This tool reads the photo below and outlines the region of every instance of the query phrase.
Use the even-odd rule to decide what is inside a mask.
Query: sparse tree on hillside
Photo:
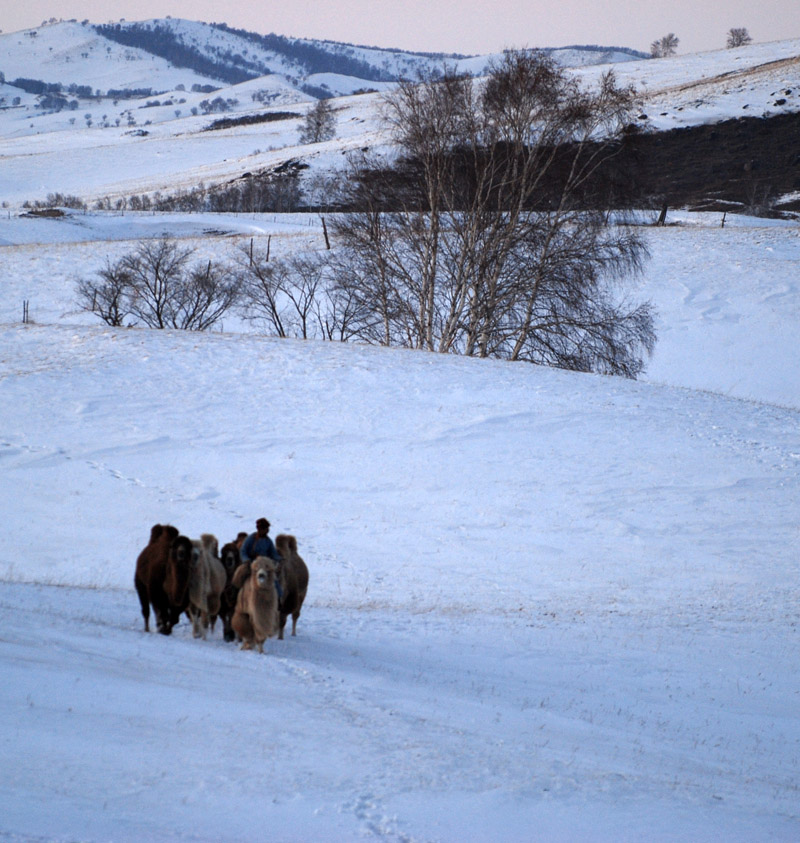
[[[678,46],[679,40],[672,32],[655,41],[651,45],[651,57],[656,58],[660,58],[675,55]]]
[[[349,302],[353,331],[362,341],[468,355],[527,361],[571,369],[635,376],[643,369],[641,353],[651,350],[655,339],[651,307],[614,301],[615,283],[639,269],[647,250],[633,229],[614,226],[591,185],[615,152],[614,138],[626,122],[634,91],[617,87],[612,74],[604,76],[597,91],[586,91],[549,57],[535,51],[506,52],[482,86],[468,76],[452,72],[418,83],[404,82],[387,97],[385,116],[399,152],[394,160],[359,159],[352,161],[350,205],[361,210],[335,218],[335,275],[343,299]]]
[[[300,135],[300,142],[304,144],[316,143],[332,139],[336,133],[336,119],[329,101],[321,98],[307,113]]]
[[[728,33],[727,38],[727,48],[735,48],[746,45],[753,41],[746,28],[731,28]]]

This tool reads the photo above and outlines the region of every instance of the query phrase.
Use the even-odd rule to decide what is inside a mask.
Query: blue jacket
[[[259,556],[265,556],[270,558],[277,562],[282,561],[282,557],[278,553],[270,537],[259,538],[257,532],[250,534],[244,542],[240,551],[240,555],[242,562],[249,562]]]

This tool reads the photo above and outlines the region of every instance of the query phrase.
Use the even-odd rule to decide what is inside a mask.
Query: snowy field
[[[0,196],[16,197],[0,217],[0,510],[5,515],[0,559],[0,841],[564,841],[797,841],[800,837],[800,373],[800,224],[671,212],[668,226],[645,231],[652,257],[631,295],[655,302],[659,343],[640,382],[529,366],[388,349],[263,337],[233,317],[213,334],[112,328],[75,309],[74,283],[131,250],[141,238],[171,234],[206,258],[224,259],[242,244],[271,237],[273,255],[323,247],[316,217],[77,213],[60,220],[22,218],[15,202],[67,187],[53,178],[60,172],[97,195],[128,176],[125,151],[103,153],[93,171],[80,139],[110,138],[112,130],[53,133],[26,160],[22,140],[1,140]],[[263,656],[224,642],[220,630],[198,641],[184,620],[170,638],[145,632],[133,583],[135,561],[154,523],[172,523],[192,539],[210,531],[224,544],[263,514],[272,521],[272,533],[293,532],[310,570],[310,588],[295,638],[268,641]],[[209,165],[198,146],[174,133],[188,169]],[[152,187],[167,169],[155,161],[141,183]],[[329,162],[343,150],[333,141],[316,160]],[[23,300],[33,322],[21,324]]]

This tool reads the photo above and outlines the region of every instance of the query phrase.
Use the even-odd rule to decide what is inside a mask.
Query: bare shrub
[[[323,258],[313,253],[300,253],[283,260],[269,260],[266,252],[242,250],[239,263],[239,281],[241,286],[244,317],[259,324],[269,332],[282,337],[335,339],[337,331],[337,314],[341,313],[341,306],[330,297],[328,275],[329,265]],[[343,330],[338,338],[344,339]]]
[[[77,286],[77,299],[80,310],[97,314],[107,324],[113,326],[122,326],[126,317],[130,314],[130,299],[132,291],[129,275],[120,264],[113,265],[107,260],[106,265],[99,273],[100,281],[81,279]]]
[[[127,254],[114,264],[109,263],[99,272],[100,281],[80,280],[77,287],[78,302],[82,310],[95,313],[109,325],[122,325],[125,318],[130,318],[130,324],[141,324],[153,328],[173,328],[198,331],[210,329],[240,298],[238,278],[227,265],[210,262],[188,266],[194,250],[179,247],[174,240],[165,238],[142,242],[133,253]]]

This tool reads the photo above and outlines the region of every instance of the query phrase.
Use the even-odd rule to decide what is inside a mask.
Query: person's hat
[[[270,527],[270,523],[267,519],[262,517],[257,519],[256,523],[256,527],[259,528],[263,527],[268,528]]]

